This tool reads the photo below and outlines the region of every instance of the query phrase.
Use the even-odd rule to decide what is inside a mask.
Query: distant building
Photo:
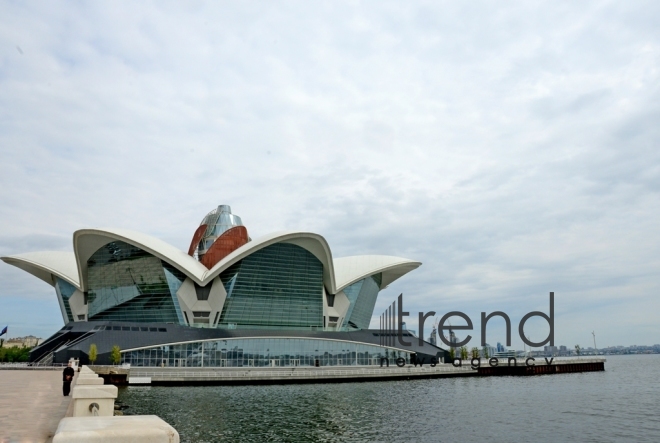
[[[434,327],[431,332],[431,334],[428,340],[432,345],[437,346],[437,329]]]
[[[6,340],[2,346],[8,348],[11,347],[33,347],[38,345],[42,340],[42,339],[31,335],[24,337],[18,337]]]
[[[544,353],[549,356],[553,356],[557,354],[558,352],[558,348],[555,346],[544,346]]]
[[[454,332],[450,330],[450,343],[452,344],[451,347],[453,348],[457,348],[458,346],[457,347],[458,340]]]

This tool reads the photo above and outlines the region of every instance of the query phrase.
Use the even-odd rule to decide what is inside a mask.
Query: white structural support
[[[183,282],[176,294],[181,309],[184,314],[184,321],[189,325],[195,325],[205,327],[214,327],[216,324],[225,302],[227,294],[223,284],[218,276],[213,281],[206,300],[200,300],[197,293],[194,282],[188,278]],[[198,314],[203,313],[203,315]]]
[[[61,419],[52,443],[112,443],[119,442],[142,443],[179,443],[180,439],[178,432],[170,425],[155,415],[144,415],[140,416],[92,417],[79,418],[75,417]]]

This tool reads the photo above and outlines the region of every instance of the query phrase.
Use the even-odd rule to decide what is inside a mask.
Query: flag
[[[7,334],[8,326],[5,326],[2,330],[1,332],[0,330],[0,336],[4,335],[6,332]]]

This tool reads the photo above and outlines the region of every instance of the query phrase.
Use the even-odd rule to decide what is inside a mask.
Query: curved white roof
[[[387,287],[390,283],[420,266],[421,262],[414,261],[407,259],[393,256],[373,255],[363,255],[359,256],[352,256],[334,259],[334,266],[337,285],[336,293],[348,286],[364,278],[378,273],[382,273],[382,278],[381,289]]]
[[[74,252],[40,252],[1,258],[6,262],[22,269],[53,285],[52,274],[60,277],[82,290],[86,290],[86,283],[83,278],[86,273],[87,261],[98,249],[112,241],[122,241],[136,246],[170,264],[185,274],[198,284],[204,286],[233,264],[253,253],[268,246],[278,243],[294,244],[307,250],[322,262],[324,273],[323,278],[326,289],[333,294],[361,279],[382,272],[381,289],[405,274],[419,267],[422,263],[398,257],[375,255],[356,256],[333,259],[330,248],[323,236],[311,232],[289,231],[278,232],[252,240],[225,257],[210,270],[183,251],[157,238],[139,232],[123,229],[99,228],[78,230],[73,235]]]
[[[323,264],[324,276],[324,283],[327,288],[335,288],[335,280],[334,265],[331,253],[330,248],[325,239],[320,235],[308,232],[290,231],[281,231],[255,239],[232,252],[215,265],[207,274],[205,278],[208,282],[235,263],[255,252],[268,246],[278,243],[287,243],[299,246],[307,250],[311,253]]]
[[[13,256],[1,257],[3,261],[19,268],[33,275],[51,285],[54,285],[53,275],[59,277],[80,289],[80,281],[78,277],[78,272],[75,254],[72,252],[48,251],[28,253]]]
[[[125,229],[100,228],[98,229],[84,229],[76,231],[73,236],[74,252],[78,261],[78,270],[83,287],[85,282],[82,276],[86,274],[87,261],[99,248],[110,242],[119,240],[136,246],[167,262],[188,276],[194,281],[201,285],[206,283],[204,278],[207,268],[195,259],[183,251],[155,237],[138,232]]]

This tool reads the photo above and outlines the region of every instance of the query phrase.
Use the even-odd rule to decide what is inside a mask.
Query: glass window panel
[[[180,272],[148,253],[132,245],[120,241],[116,241],[103,246],[92,255],[87,263],[88,267],[87,274],[89,320],[104,320],[173,323],[182,323],[181,314],[175,294],[184,277]]]
[[[163,346],[123,353],[123,361],[136,366],[159,366],[163,363],[168,366],[185,367],[235,367],[248,366],[252,367],[277,366],[314,366],[317,360],[324,366],[380,365],[380,358],[388,357],[391,365],[397,357],[402,357],[409,363],[409,353],[389,348],[359,343],[328,340],[306,339],[232,339]]]
[[[227,290],[228,295],[220,320],[220,325],[242,327],[252,327],[299,328],[322,327],[323,295],[323,268],[321,262],[305,249],[289,244],[276,244],[255,252],[231,267],[220,276]]]

